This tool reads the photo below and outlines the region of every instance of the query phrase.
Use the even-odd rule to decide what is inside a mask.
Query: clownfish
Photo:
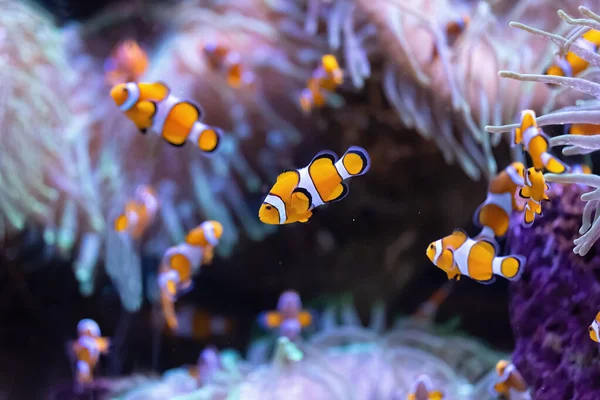
[[[509,227],[510,221],[510,217],[513,211],[522,211],[523,207],[517,203],[516,195],[519,188],[524,185],[524,176],[525,166],[519,162],[513,162],[494,178],[490,182],[486,199],[475,211],[473,221],[476,226],[482,227],[482,232],[475,238],[487,238],[495,240],[495,237],[503,237],[506,233]]]
[[[174,306],[177,297],[192,289],[192,276],[199,270],[201,265],[209,264],[213,260],[214,248],[218,245],[223,232],[223,226],[218,221],[206,221],[188,233],[183,244],[168,248],[164,255],[159,268],[158,283],[161,295],[161,301],[163,312],[169,329],[173,330],[177,329],[178,321]]]
[[[462,15],[448,22],[447,23],[444,30],[446,38],[446,44],[451,47],[458,38],[467,28],[470,23],[470,17],[467,15]],[[437,46],[433,46],[432,61],[438,57],[438,53]]]
[[[305,223],[311,218],[313,209],[327,203],[340,201],[350,192],[344,181],[348,178],[365,174],[370,169],[370,159],[368,153],[362,147],[352,146],[346,151],[339,161],[336,154],[330,151],[324,151],[316,155],[307,167],[297,170],[287,170],[279,175],[276,182],[263,202],[258,213],[259,219],[266,224],[287,224],[297,222]]]
[[[433,321],[439,308],[446,300],[452,292],[456,281],[450,280],[446,282],[431,295],[430,298],[419,306],[416,312],[412,315],[412,319],[415,320],[427,322]]]
[[[114,222],[114,229],[118,232],[127,232],[135,239],[139,239],[148,227],[153,221],[156,215],[159,205],[156,193],[150,186],[139,186],[136,190],[135,199],[128,201],[125,207],[125,212],[117,217]]]
[[[558,57],[555,62],[546,69],[545,74],[548,75],[570,77],[576,76],[589,67],[589,63],[570,50],[564,57]],[[586,49],[591,52],[596,53],[600,44],[600,31],[594,30],[589,30],[574,42],[581,47]]]
[[[565,127],[565,134],[578,135],[583,135],[590,136],[600,134],[600,125],[594,124],[566,124]]]
[[[411,391],[407,396],[407,400],[442,400],[444,397],[444,393],[438,390],[433,390],[433,383],[431,379],[428,375],[424,374],[419,376],[412,386]]]
[[[532,399],[527,391],[527,385],[524,379],[513,364],[505,360],[500,360],[496,365],[496,378],[490,387],[490,394],[495,397],[503,396],[506,400],[521,400]]]
[[[343,71],[339,66],[337,59],[332,54],[327,54],[322,57],[320,66],[315,69],[308,81],[306,87],[300,94],[300,106],[305,113],[309,113],[313,107],[321,108],[325,106],[326,102],[327,93],[332,92],[343,83],[344,75]]]
[[[534,168],[537,170],[545,169],[552,173],[559,174],[568,170],[568,166],[548,152],[549,143],[548,138],[545,134],[542,129],[537,126],[536,117],[534,110],[522,110],[520,126],[513,131],[513,144],[522,144],[532,160]]]
[[[163,82],[149,83],[143,83],[127,82],[129,83],[115,85],[111,90],[110,94],[114,101],[129,119],[133,121],[142,134],[146,134],[148,130],[160,135],[170,144],[176,146],[182,146],[188,141],[193,143],[206,153],[210,153],[216,150],[219,144],[221,134],[220,129],[201,123],[202,112],[200,107],[189,101],[180,100],[170,93],[170,89]]]
[[[102,336],[98,325],[94,320],[88,319],[83,319],[77,324],[78,339],[73,343],[72,347],[77,360],[76,365],[76,379],[79,384],[87,384],[93,382],[93,372],[96,365],[101,354],[107,354],[110,343],[110,340]]]
[[[302,309],[302,303],[299,294],[294,291],[285,291],[280,296],[278,302],[276,311],[262,313],[259,317],[259,321],[260,325],[267,329],[274,329],[279,328],[280,336],[285,336],[291,339],[295,338],[300,333],[302,329],[312,324],[313,318],[311,313]]]
[[[214,69],[220,69],[224,71],[226,76],[227,84],[234,89],[243,86],[251,87],[255,81],[255,77],[253,71],[245,70],[242,64],[242,59],[240,53],[232,50],[228,47],[220,43],[212,42],[207,42],[202,45],[202,50],[208,61]]]
[[[125,82],[138,81],[140,77],[144,74],[148,66],[148,58],[147,54],[138,44],[135,40],[126,40],[117,45],[111,54],[105,61],[104,67],[106,80],[109,84],[114,85]]]
[[[172,330],[167,324],[166,329],[166,333],[171,336],[193,339],[200,341],[204,341],[213,336],[221,336],[231,333],[234,325],[231,319],[226,317],[213,315],[207,311],[187,304],[177,308],[176,315],[178,323]]]
[[[545,181],[543,173],[532,167],[528,169],[525,178],[525,184],[518,193],[520,197],[527,200],[524,210],[525,210],[523,224],[524,227],[529,227],[533,224],[536,214],[542,216],[542,211],[541,202],[544,200],[549,201],[549,198],[547,194],[549,187]]]
[[[462,274],[481,283],[488,284],[494,282],[496,274],[512,281],[518,280],[522,272],[526,259],[520,255],[511,255],[497,258],[494,244],[486,240],[473,240],[463,231],[457,228],[451,235],[433,242],[427,247],[426,254],[432,263],[447,273],[449,279],[459,280]]]
[[[598,312],[594,320],[591,324],[588,329],[590,338],[595,342],[600,343],[600,332],[599,328],[600,324],[600,312]]]

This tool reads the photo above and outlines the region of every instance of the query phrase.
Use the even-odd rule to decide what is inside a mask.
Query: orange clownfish
[[[559,174],[568,170],[568,166],[548,152],[549,143],[548,138],[542,130],[537,125],[535,112],[531,110],[522,110],[521,117],[520,127],[515,129],[513,133],[513,144],[522,144],[532,160],[534,166],[536,170],[541,170],[544,168],[552,173]]]
[[[566,124],[565,127],[565,134],[578,135],[583,135],[590,136],[600,134],[600,125],[592,124]]]
[[[510,217],[513,211],[522,211],[522,206],[517,203],[516,195],[519,188],[524,185],[524,176],[525,166],[519,162],[514,162],[507,167],[490,182],[486,199],[478,208],[474,214],[474,224],[482,228],[481,233],[476,237],[487,238],[495,240],[495,237],[503,237],[506,233],[509,227]]]
[[[271,329],[279,328],[281,335],[292,339],[298,335],[302,329],[312,324],[312,316],[310,312],[302,309],[302,305],[300,297],[298,293],[294,291],[284,291],[279,298],[277,306],[277,311],[265,312],[259,318],[259,322],[264,328]]]
[[[558,57],[556,61],[546,69],[545,74],[557,76],[572,77],[576,76],[589,67],[589,63],[577,55],[573,52],[569,51],[564,57]],[[577,45],[590,51],[596,53],[600,44],[600,31],[590,30],[575,41]]]
[[[130,82],[125,84],[118,84],[112,88],[110,94],[116,104],[144,135],[149,130],[160,135],[169,143],[175,146],[183,146],[187,141],[191,141],[203,151],[209,153],[215,151],[219,144],[221,134],[219,129],[200,122],[202,115],[200,107],[189,101],[180,100],[170,93],[170,89],[162,82],[150,83],[140,83]]]
[[[218,244],[223,232],[223,226],[218,221],[205,221],[186,235],[184,243],[170,248],[166,251],[159,268],[158,284],[160,289],[162,309],[168,326],[173,330],[177,328],[177,318],[174,308],[174,303],[179,295],[189,291],[192,287],[192,277],[199,269],[201,265],[209,264],[212,260],[215,248]]]
[[[200,341],[204,341],[213,336],[217,336],[226,335],[232,332],[233,322],[230,318],[212,315],[207,311],[191,305],[186,305],[177,308],[176,317],[178,323],[171,329],[167,324],[167,334],[171,336],[194,339]]]
[[[101,354],[107,354],[110,343],[110,340],[101,336],[100,328],[94,320],[88,319],[83,319],[77,324],[78,339],[73,343],[72,347],[77,360],[76,367],[76,379],[79,384],[87,384],[93,382],[93,372],[96,365]]]
[[[600,333],[599,329],[600,323],[600,312],[598,312],[594,320],[591,324],[588,329],[590,338],[595,342],[600,343]]]
[[[467,15],[462,15],[448,22],[445,27],[446,43],[448,46],[452,46],[453,44],[458,38],[467,28],[470,23],[470,17]],[[432,61],[438,57],[438,51],[437,46],[433,46]]]
[[[442,400],[444,396],[443,392],[437,390],[433,390],[433,383],[431,379],[428,375],[423,375],[419,376],[413,385],[411,391],[408,395],[407,400]]]
[[[297,170],[288,170],[279,175],[276,182],[263,202],[259,210],[259,219],[266,224],[287,224],[297,222],[306,222],[312,217],[312,210],[324,204],[342,200],[350,192],[344,181],[348,178],[365,174],[370,169],[370,159],[368,153],[361,147],[351,146],[338,161],[336,153],[324,151],[316,155],[307,167]]]
[[[153,221],[156,215],[159,205],[156,193],[150,186],[141,186],[136,189],[136,199],[128,201],[125,207],[125,212],[116,218],[114,224],[115,231],[120,232],[127,232],[135,239],[139,239],[148,227]]]
[[[525,264],[526,258],[520,255],[497,257],[494,244],[486,240],[474,240],[468,237],[464,231],[457,229],[451,235],[432,243],[427,247],[426,255],[436,266],[446,272],[449,279],[459,279],[462,274],[481,283],[488,284],[495,280],[495,274],[512,281],[518,280]]]
[[[536,214],[541,216],[542,214],[541,202],[544,200],[548,201],[549,199],[547,193],[549,186],[545,181],[543,173],[532,167],[528,169],[525,175],[525,184],[518,193],[520,197],[527,200],[525,207],[525,210],[523,224],[524,227],[529,227],[533,224]]]
[[[343,71],[339,66],[337,59],[332,54],[327,54],[322,57],[320,66],[314,70],[310,79],[308,80],[306,88],[300,93],[300,105],[303,111],[307,113],[311,111],[313,107],[324,107],[326,103],[326,97],[328,92],[332,92],[343,83],[344,75]]]
[[[245,70],[242,64],[242,59],[239,53],[222,44],[214,42],[207,42],[202,45],[202,49],[206,57],[213,68],[224,70],[228,85],[233,88],[240,88],[242,85],[250,87],[255,83],[255,76],[251,71]]]
[[[148,57],[146,53],[138,44],[135,40],[127,40],[118,44],[113,51],[110,57],[106,59],[104,66],[106,80],[109,84],[114,85],[125,82],[138,81],[147,69],[148,65]]]
[[[514,365],[508,361],[504,360],[500,360],[496,365],[496,370],[497,376],[490,388],[490,393],[495,397],[502,396],[509,400],[530,400],[531,398],[527,390],[527,385],[525,381]]]

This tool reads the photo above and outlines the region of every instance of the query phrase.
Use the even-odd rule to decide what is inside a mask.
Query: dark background
[[[377,293],[378,282],[386,279],[380,268],[369,263],[371,252],[378,252],[377,244],[369,239],[383,237],[382,230],[396,236],[408,226],[422,227],[425,233],[419,236],[408,257],[419,261],[406,266],[416,270],[406,287],[385,297],[389,312],[393,316],[410,314],[446,280],[445,276],[425,258],[424,250],[429,242],[448,234],[440,216],[456,211],[445,198],[449,185],[457,190],[460,201],[475,205],[485,197],[485,183],[471,183],[458,167],[446,166],[432,144],[421,143],[431,151],[419,159],[419,165],[403,164],[394,167],[404,169],[417,183],[407,182],[405,190],[391,191],[390,203],[399,202],[408,196],[414,196],[409,210],[411,221],[387,221],[348,200],[319,214],[319,222],[312,225],[287,227],[263,242],[250,245],[242,243],[238,252],[229,260],[218,259],[195,280],[195,288],[182,302],[200,305],[215,315],[226,315],[235,320],[236,326],[231,335],[209,338],[206,342],[163,336],[159,347],[153,345],[152,307],[146,303],[140,312],[130,315],[121,310],[118,297],[105,275],[98,276],[97,291],[90,299],[80,296],[71,268],[71,260],[62,260],[43,247],[40,231],[33,228],[4,244],[0,251],[0,399],[74,398],[68,392],[72,375],[71,365],[65,353],[65,344],[76,337],[76,323],[82,318],[91,317],[99,323],[104,334],[113,338],[115,346],[110,356],[103,360],[97,372],[99,376],[112,376],[139,371],[162,370],[193,362],[207,343],[244,350],[252,336],[259,332],[255,322],[258,313],[275,307],[280,292],[291,287],[298,288],[306,304],[318,309],[341,293],[356,295],[358,309],[363,321],[367,321],[369,308],[376,299],[370,293]],[[438,318],[441,323],[458,316],[463,330],[503,350],[510,350],[513,344],[507,313],[507,282],[500,280],[488,287],[465,279],[460,282],[447,302],[442,305]],[[328,226],[340,249],[353,247],[364,256],[347,265],[320,255],[307,235],[316,232],[318,224]],[[111,1],[89,0],[42,0],[41,4],[52,12],[60,22],[85,19]],[[464,212],[453,219],[471,234],[477,233],[470,223],[471,215]],[[367,190],[379,191],[386,181],[365,177]],[[156,260],[144,259],[145,272],[156,269]],[[395,137],[418,137],[414,131],[394,132]],[[350,209],[355,225],[341,224]],[[308,152],[297,156],[301,161],[312,158]],[[398,260],[398,268],[402,268],[404,261]],[[160,348],[154,355],[152,348]]]

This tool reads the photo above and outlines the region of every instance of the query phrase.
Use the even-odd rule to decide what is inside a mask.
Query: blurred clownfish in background
[[[209,381],[214,374],[223,369],[223,367],[218,349],[213,346],[207,346],[199,355],[196,365],[188,367],[188,371],[191,376],[196,379],[199,387]]]
[[[110,94],[116,104],[144,135],[149,130],[160,135],[169,143],[175,146],[182,146],[188,141],[193,143],[206,153],[210,153],[216,150],[219,144],[221,134],[219,129],[200,122],[202,115],[200,107],[189,101],[181,100],[170,93],[170,89],[162,82],[150,83],[140,83],[130,82],[125,84],[118,84],[112,88]]]
[[[227,335],[233,331],[234,323],[231,319],[223,316],[213,315],[206,310],[198,308],[189,304],[187,304],[177,308],[176,314],[177,324],[172,328],[167,324],[165,328],[167,335],[192,339],[200,341],[205,341],[211,337]]]
[[[513,144],[522,144],[532,160],[534,168],[537,170],[545,169],[552,173],[559,174],[568,170],[568,166],[548,152],[549,145],[548,138],[545,134],[542,129],[537,126],[535,112],[531,110],[523,110],[521,113],[520,127],[515,129],[513,133]]]
[[[144,74],[148,66],[148,57],[146,53],[138,44],[135,40],[126,40],[118,44],[114,49],[110,56],[105,61],[104,67],[106,80],[109,84],[114,85],[121,83],[138,81],[140,77]]]
[[[591,324],[588,329],[590,338],[595,342],[600,343],[600,312],[598,312],[594,320]]]
[[[212,68],[224,71],[228,85],[235,89],[239,88],[243,86],[248,87],[252,87],[255,82],[255,76],[253,72],[245,69],[242,64],[242,58],[240,53],[232,50],[226,45],[212,41],[207,41],[202,46],[202,50]]]
[[[218,245],[223,232],[223,226],[218,221],[205,221],[188,233],[183,243],[167,249],[159,267],[158,284],[160,290],[163,313],[168,326],[172,330],[177,329],[178,322],[174,307],[174,303],[178,297],[192,289],[192,276],[199,271],[200,267],[211,263],[213,258],[214,248]]]
[[[325,106],[328,92],[332,92],[343,83],[344,75],[343,71],[339,66],[337,59],[332,54],[325,54],[321,60],[321,65],[314,70],[311,77],[308,80],[306,88],[300,93],[300,106],[305,113],[309,113],[314,107],[320,108]]]
[[[280,336],[286,336],[292,340],[298,336],[302,329],[312,324],[313,317],[311,313],[302,309],[302,303],[299,294],[295,291],[285,291],[280,295],[277,306],[277,311],[266,312],[259,315],[259,322],[262,327],[268,329],[279,329]]]
[[[432,243],[427,247],[426,254],[432,263],[447,273],[448,278],[459,280],[462,274],[481,283],[488,284],[494,282],[496,274],[512,281],[518,280],[523,270],[526,259],[520,255],[513,255],[501,257],[496,257],[496,251],[495,244],[485,240],[474,240],[468,237],[464,231],[457,229],[451,235]]]
[[[76,379],[79,384],[88,384],[93,382],[93,372],[101,354],[107,354],[110,343],[110,340],[101,336],[101,332],[99,326],[94,320],[88,319],[83,319],[77,324],[78,339],[71,345],[76,358]]]
[[[450,280],[447,281],[430,296],[426,301],[421,304],[411,318],[412,320],[427,324],[433,323],[440,306],[445,302],[452,292],[456,281]]]
[[[522,211],[523,205],[518,203],[516,195],[520,187],[524,186],[524,176],[525,166],[519,162],[513,162],[494,178],[490,182],[486,199],[477,209],[474,214],[474,224],[479,227],[482,227],[482,232],[475,238],[487,238],[493,240],[497,237],[503,237],[509,228],[510,220],[513,211]]]
[[[564,130],[564,134],[594,136],[592,135],[600,134],[600,125],[592,124],[566,124]]]
[[[530,400],[531,398],[527,390],[527,385],[525,381],[514,365],[508,361],[504,360],[500,360],[496,365],[496,372],[497,376],[490,388],[490,394],[496,398],[501,396],[508,400]]]
[[[570,50],[564,57],[558,57],[555,62],[546,69],[545,74],[548,75],[570,77],[576,76],[589,67],[589,63]],[[596,54],[600,43],[600,32],[596,30],[590,30],[579,37],[574,43],[581,47],[586,49]]]
[[[123,233],[127,232],[135,239],[139,239],[155,218],[159,205],[156,193],[150,186],[139,186],[136,190],[135,199],[128,201],[125,207],[125,212],[116,218],[114,224],[115,231]]]
[[[297,222],[306,222],[312,217],[312,210],[324,204],[341,200],[350,192],[344,181],[349,178],[365,174],[370,169],[370,159],[368,153],[361,147],[351,146],[338,161],[336,153],[324,151],[316,155],[306,168],[295,170],[288,170],[279,175],[276,182],[266,197],[259,210],[259,219],[266,224],[287,224]]]
[[[408,395],[407,400],[443,400],[444,396],[443,392],[434,389],[433,383],[431,379],[428,375],[422,374],[417,379],[412,386],[411,391]]]
[[[446,44],[451,47],[454,43],[467,28],[470,23],[470,17],[466,14],[457,17],[451,20],[445,25]],[[434,45],[432,55],[432,61],[438,57],[438,51],[437,46]]]
[[[545,181],[543,173],[532,167],[528,169],[525,175],[525,184],[519,192],[519,196],[527,201],[524,210],[525,210],[523,224],[524,227],[530,227],[533,223],[535,219],[535,214],[542,216],[542,210],[541,201],[549,201],[549,198],[547,194],[549,187]]]

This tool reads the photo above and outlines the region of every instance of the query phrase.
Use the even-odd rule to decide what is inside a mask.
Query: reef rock
[[[573,253],[573,240],[577,237],[584,205],[579,197],[586,190],[575,185],[561,186],[555,184],[551,189],[550,202],[543,204],[543,217],[537,219],[531,228],[521,228],[521,215],[514,216],[515,227],[509,237],[512,253],[519,253],[527,256],[527,265],[521,280],[511,285],[510,315],[516,343],[513,361],[530,386],[533,398],[541,400],[600,399],[600,357],[597,344],[589,338],[588,328],[600,308],[600,256],[598,243],[583,257]]]

